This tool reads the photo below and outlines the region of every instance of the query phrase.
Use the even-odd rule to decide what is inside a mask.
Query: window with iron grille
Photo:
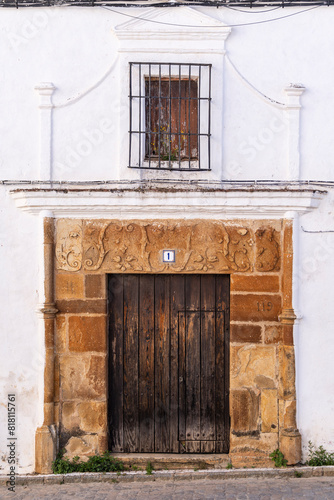
[[[129,167],[136,168],[178,170],[210,170],[211,68],[209,64],[137,63],[130,63],[130,128]]]

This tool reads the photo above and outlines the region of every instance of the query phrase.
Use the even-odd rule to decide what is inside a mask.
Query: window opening
[[[211,65],[205,64],[140,63],[130,63],[130,133],[129,164],[130,168],[139,168],[181,170],[210,170],[210,147]]]

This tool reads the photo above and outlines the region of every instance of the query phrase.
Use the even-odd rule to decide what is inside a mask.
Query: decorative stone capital
[[[284,90],[287,96],[287,103],[286,107],[289,109],[297,109],[301,108],[300,98],[304,91],[305,91],[305,87],[301,84],[290,84],[284,88]]]
[[[37,85],[35,86],[35,90],[39,93],[40,99],[40,103],[39,107],[42,108],[51,108],[53,107],[52,100],[52,95],[54,91],[57,88],[50,82],[44,82]]]
[[[278,317],[279,321],[283,324],[288,325],[294,325],[294,323],[297,318],[297,317],[293,309],[283,309],[281,314]]]
[[[45,303],[38,308],[38,312],[39,312],[43,315],[44,319],[54,319],[57,313],[59,312],[54,303]]]

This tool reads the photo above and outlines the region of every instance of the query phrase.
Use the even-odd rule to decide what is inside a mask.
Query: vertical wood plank
[[[185,444],[185,452],[188,453],[200,453],[201,451],[201,442],[199,441],[186,441]]]
[[[212,441],[203,441],[202,439],[201,443],[201,447],[200,452],[203,453],[215,453],[215,446],[216,442],[211,440]]]
[[[225,275],[216,276],[216,332],[215,355],[216,375],[215,379],[216,393],[216,435],[217,439],[216,448],[216,453],[228,452],[229,442],[229,365],[228,361],[229,347],[229,338],[228,334],[229,320],[229,276]]]
[[[215,426],[215,275],[203,275],[201,278],[201,393],[200,397],[201,401],[201,440],[212,440],[216,439]]]
[[[140,286],[139,305],[139,368],[138,366],[139,374],[139,452],[154,452],[154,277],[150,275],[143,275],[139,277]]]
[[[179,376],[179,311],[183,311],[185,307],[184,300],[184,276],[180,275],[172,275],[170,278],[170,297],[171,303],[170,312],[171,316],[170,321],[170,453],[179,453],[179,431],[178,427],[179,423],[179,414],[178,410],[179,400]]]
[[[200,438],[200,408],[201,404],[200,397],[200,369],[201,360],[200,356],[200,276],[196,275],[192,276],[186,276],[186,330],[185,335],[186,345],[185,349],[186,353],[186,441],[191,440],[198,441]]]
[[[200,414],[201,402],[200,398],[201,392],[200,386],[201,382],[200,361],[200,312],[187,311],[186,314],[186,440],[200,440]]]
[[[109,312],[109,350],[110,354],[109,359],[109,394],[108,403],[109,425],[109,447],[111,451],[120,452],[124,451],[123,434],[123,275],[110,275],[108,285],[110,307]]]
[[[124,434],[124,452],[139,452],[139,433],[138,410],[138,307],[139,285],[139,276],[131,275],[125,275],[124,278],[124,398],[123,402]]]
[[[169,445],[170,439],[169,435],[170,425],[170,403],[169,399],[170,371],[170,277],[165,275],[157,275],[155,278],[155,413],[155,452],[169,452]]]
[[[178,398],[179,402],[178,415],[179,440],[183,442],[186,440],[186,352],[185,348],[186,344],[186,315],[184,311],[179,311],[178,320],[178,329],[179,359],[179,383]],[[180,444],[180,452],[184,452],[186,451],[182,444]]]

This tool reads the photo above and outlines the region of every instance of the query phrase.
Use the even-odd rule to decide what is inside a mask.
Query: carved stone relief
[[[232,223],[205,221],[166,221],[160,222],[130,221],[82,221],[61,219],[57,223],[56,252],[57,268],[66,271],[78,271],[82,269],[88,271],[115,272],[210,272],[214,273],[233,272],[251,272],[255,270],[261,272],[278,271],[280,264],[279,232],[269,225],[255,228],[249,223],[244,221]],[[162,262],[162,249],[176,249],[176,262],[167,264]]]

